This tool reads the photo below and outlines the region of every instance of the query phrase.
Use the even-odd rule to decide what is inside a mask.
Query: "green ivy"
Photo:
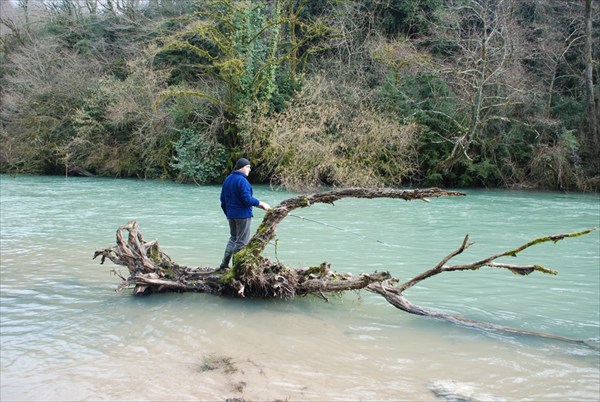
[[[178,172],[178,179],[181,181],[192,181],[198,184],[209,183],[214,182],[222,176],[227,161],[225,148],[217,143],[212,142],[204,135],[191,128],[185,128],[187,129],[177,130],[179,134],[179,139],[173,143],[175,154],[173,157],[173,161],[170,165]]]

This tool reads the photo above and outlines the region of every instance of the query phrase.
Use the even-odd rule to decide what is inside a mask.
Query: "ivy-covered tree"
[[[176,32],[162,38],[156,57],[156,61],[172,66],[174,77],[178,75],[177,86],[173,86],[162,94],[163,100],[173,96],[199,96],[219,105],[224,109],[226,118],[233,126],[225,130],[228,135],[223,142],[234,149],[243,143],[244,128],[253,116],[281,109],[284,101],[292,95],[300,63],[299,51],[306,55],[309,51],[302,46],[313,47],[308,42],[327,35],[329,31],[323,24],[301,21],[300,13],[305,6],[305,1],[300,3],[277,1],[270,3],[259,1],[213,1],[204,2],[195,13],[182,18],[182,27]],[[223,91],[214,91],[214,87],[205,84],[216,80],[222,85]]]

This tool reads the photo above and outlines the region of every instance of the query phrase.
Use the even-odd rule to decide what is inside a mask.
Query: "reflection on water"
[[[118,267],[90,259],[96,249],[113,245],[116,227],[136,218],[146,239],[158,238],[163,250],[181,265],[215,266],[220,260],[227,237],[227,227],[218,203],[219,187],[186,186],[153,181],[1,176],[1,400],[223,400],[236,397],[248,400],[447,400],[599,400],[599,348],[519,336],[477,331],[399,312],[380,297],[366,292],[349,293],[326,302],[312,297],[286,301],[234,300],[201,294],[167,294],[141,298],[113,291],[121,280],[110,272]],[[279,227],[277,249],[271,245],[266,253],[293,267],[329,261],[335,270],[357,273],[385,269],[403,280],[431,267],[459,245],[466,234],[477,243],[455,261],[467,262],[512,248],[538,236],[600,226],[598,195],[493,191],[467,191],[468,197],[457,199],[433,199],[430,203],[389,200],[342,200],[333,205],[316,205],[295,213],[312,221],[289,217]],[[599,233],[534,247],[508,263],[539,263],[559,271],[558,277],[536,274],[524,278],[488,269],[439,275],[406,293],[412,301],[432,309],[511,326],[585,339],[599,337]],[[273,205],[291,195],[255,185],[257,195]],[[209,357],[230,359],[231,366],[205,369]],[[263,211],[256,211],[256,221],[262,218]]]

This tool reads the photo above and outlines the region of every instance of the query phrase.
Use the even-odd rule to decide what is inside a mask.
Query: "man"
[[[245,158],[240,158],[236,163],[232,172],[228,175],[223,184],[220,196],[221,206],[228,220],[230,229],[230,237],[226,247],[224,257],[219,269],[227,269],[232,256],[249,242],[251,218],[253,218],[252,207],[259,207],[265,210],[271,209],[269,205],[253,197],[253,190],[251,185],[247,179],[251,169],[250,162]]]

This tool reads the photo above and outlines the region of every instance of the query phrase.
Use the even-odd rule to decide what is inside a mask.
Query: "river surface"
[[[600,397],[599,323],[600,283],[600,231],[554,243],[539,244],[501,262],[542,265],[560,271],[556,277],[535,272],[525,278],[500,269],[445,273],[423,281],[405,294],[413,303],[438,311],[514,327],[588,341],[582,344],[477,330],[405,313],[389,305],[381,296],[363,291],[330,297],[328,301],[314,297],[269,301],[227,299],[204,294],[168,294],[134,297],[129,289],[114,293],[121,280],[111,272],[114,268],[126,275],[126,268],[91,259],[95,250],[114,245],[116,228],[136,219],[146,240],[157,239],[163,251],[182,266],[218,266],[227,240],[228,226],[218,203],[220,187],[183,185],[158,181],[50,177],[0,176],[1,206],[1,401],[137,400],[295,400],[524,401],[598,401]],[[335,271],[356,273],[386,270],[404,281],[433,266],[460,245],[466,233],[476,243],[450,263],[465,263],[511,249],[538,237],[600,226],[599,194],[571,194],[548,192],[466,190],[467,196],[416,201],[342,199],[334,205],[318,205],[295,211],[280,224],[277,244],[267,247],[268,256],[296,268],[328,261]],[[255,185],[255,196],[273,205],[295,194]],[[255,209],[254,230],[265,214]]]

